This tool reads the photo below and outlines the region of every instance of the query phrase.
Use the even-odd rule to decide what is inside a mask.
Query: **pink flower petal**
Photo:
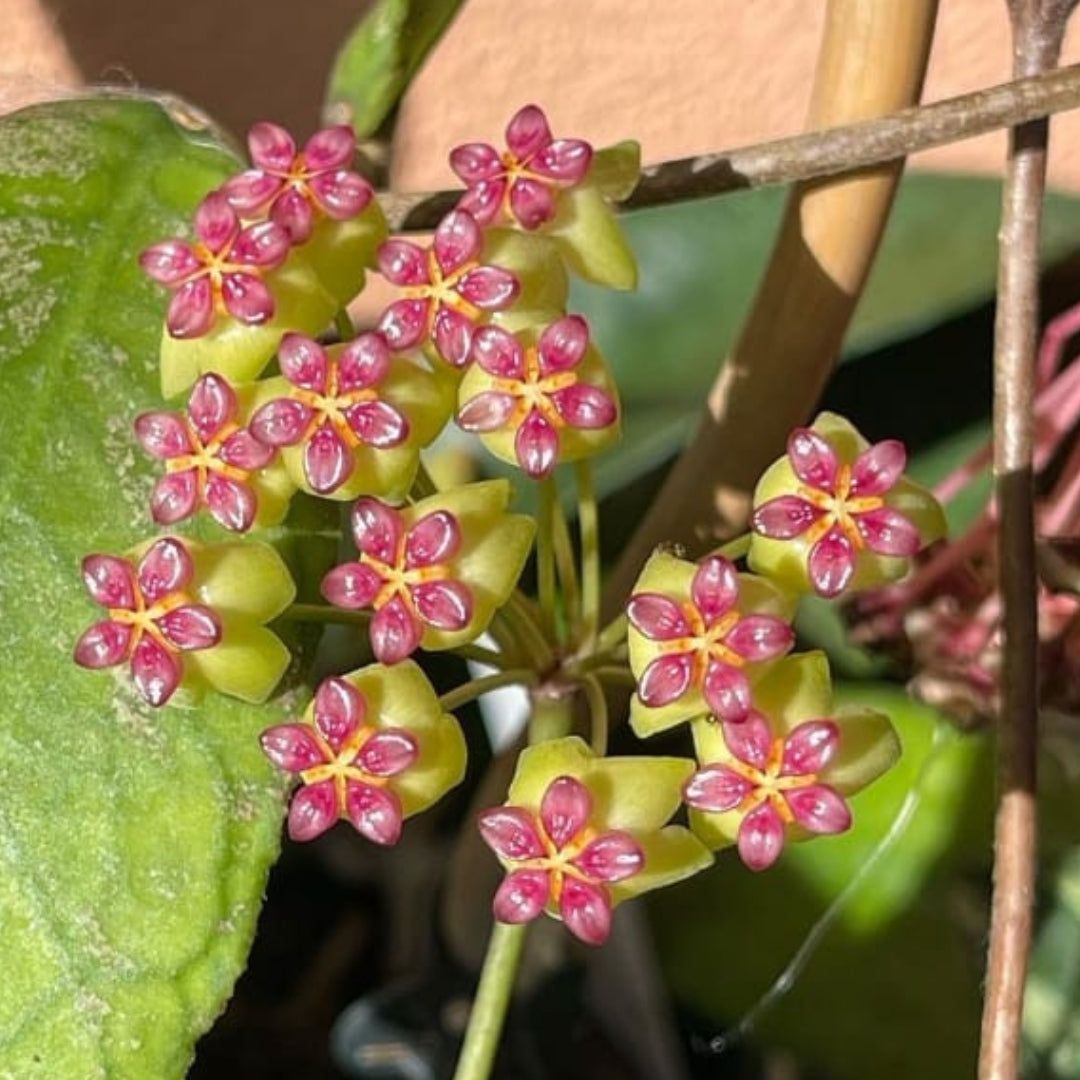
[[[214,611],[205,605],[195,604],[187,604],[173,609],[155,621],[165,638],[178,649],[185,651],[194,651],[210,648],[220,642],[222,631],[220,620]]]
[[[221,447],[218,456],[220,460],[231,466],[250,472],[256,471],[268,465],[274,456],[275,448],[259,440],[247,429],[240,429],[232,434]]]
[[[852,821],[851,812],[844,799],[828,785],[814,784],[784,792],[784,798],[798,824],[812,833],[829,835],[845,832],[850,828]]]
[[[789,650],[794,642],[794,631],[790,625],[778,617],[766,615],[749,615],[740,619],[723,640],[724,645],[731,649],[748,662],[760,662],[780,656]]]
[[[465,314],[445,305],[439,305],[432,328],[432,339],[439,354],[449,365],[460,368],[468,363],[474,330],[474,324]]]
[[[683,800],[691,807],[705,812],[724,813],[735,809],[755,788],[751,782],[724,764],[716,763],[706,766],[694,773],[683,788]]]
[[[365,699],[357,688],[346,679],[331,676],[321,682],[316,692],[313,707],[313,717],[317,728],[335,752],[339,753],[346,742],[365,721],[367,710]]]
[[[271,210],[271,221],[286,233],[291,245],[303,245],[310,239],[316,220],[311,204],[304,193],[293,188],[287,188],[274,200]]]
[[[695,571],[691,584],[691,598],[707,625],[711,626],[735,606],[739,595],[739,580],[735,565],[723,556],[713,555],[702,560]]]
[[[920,535],[914,524],[900,512],[886,506],[878,509],[855,515],[854,520],[859,532],[870,549],[882,555],[908,557],[915,555],[922,546]]]
[[[499,856],[511,862],[543,857],[545,853],[544,844],[537,830],[533,815],[523,808],[512,806],[501,806],[481,812],[478,818],[478,826],[482,839]]]
[[[534,407],[517,430],[514,446],[516,458],[521,468],[533,479],[541,479],[549,475],[554,469],[557,463],[559,447],[558,433],[545,417]]]
[[[297,152],[296,144],[290,134],[280,126],[266,121],[257,123],[249,130],[247,143],[251,160],[260,169],[285,173],[290,170]]]
[[[336,170],[351,164],[356,150],[356,137],[352,128],[344,123],[319,130],[306,143],[302,156],[304,167],[311,172],[320,172],[328,170]]]
[[[579,182],[586,174],[592,159],[592,148],[589,143],[578,139],[559,139],[542,148],[530,163],[530,170],[559,183],[569,185]]]
[[[476,433],[493,432],[506,426],[514,410],[517,401],[512,395],[496,391],[483,391],[467,401],[461,408],[456,417],[456,423],[465,431]]]
[[[579,364],[584,356],[589,343],[589,328],[586,320],[581,315],[568,315],[549,325],[541,335],[538,345],[538,356],[541,370],[545,376],[571,370]]]
[[[193,468],[164,475],[156,482],[151,499],[151,514],[155,522],[162,525],[171,525],[192,515],[197,510],[199,493],[197,472]]]
[[[691,633],[691,628],[679,604],[667,596],[655,593],[640,593],[632,596],[627,605],[627,616],[631,624],[640,632],[651,640],[665,641],[683,637]]]
[[[378,322],[377,330],[384,335],[392,350],[399,351],[413,347],[424,340],[428,329],[428,318],[433,302],[427,299],[408,299],[396,301],[388,306]]]
[[[751,710],[752,696],[747,676],[738,668],[711,658],[707,665],[703,685],[703,693],[710,710],[720,719],[735,723],[745,720]]]
[[[418,741],[409,733],[401,729],[392,728],[380,731],[371,736],[362,746],[358,759],[363,769],[372,776],[383,777],[395,776],[409,768],[416,760],[419,753]]]
[[[747,814],[740,825],[737,840],[739,855],[746,866],[753,871],[761,871],[772,865],[782,852],[784,841],[784,823],[770,802],[766,801]]]
[[[515,870],[506,876],[496,891],[493,901],[493,914],[498,921],[509,924],[521,924],[535,919],[543,912],[550,895],[550,875],[544,870]]]
[[[152,605],[166,596],[183,588],[190,582],[194,572],[194,565],[186,548],[180,540],[168,537],[155,542],[142,557],[138,569],[138,583],[145,600]]]
[[[567,927],[579,940],[591,945],[602,945],[610,935],[612,914],[611,902],[606,889],[567,876],[564,881],[559,903],[560,913]]]
[[[92,599],[102,607],[132,610],[136,607],[134,574],[131,564],[123,559],[108,555],[92,554],[82,559],[81,570],[84,584]]]
[[[399,799],[392,791],[349,779],[346,785],[346,809],[348,818],[356,830],[367,839],[382,846],[390,846],[397,843],[400,838],[403,822],[403,814]]]
[[[182,284],[171,299],[166,316],[166,325],[171,336],[178,339],[186,339],[198,337],[206,333],[214,323],[215,313],[212,285],[209,279],[205,274]]]
[[[639,872],[644,867],[645,857],[642,848],[630,834],[620,831],[611,831],[602,834],[589,843],[578,856],[572,859],[571,863],[592,879],[610,884],[624,880]]]
[[[561,849],[582,831],[588,823],[592,808],[592,798],[584,783],[571,776],[560,776],[549,784],[542,798],[540,810],[540,819],[548,836],[557,848]]]
[[[298,773],[324,763],[324,753],[312,734],[312,730],[307,724],[281,724],[264,730],[260,737],[260,743],[264,753],[276,766],[288,772]]]
[[[388,449],[399,445],[407,439],[409,434],[409,424],[405,417],[393,406],[381,400],[374,400],[357,404],[347,409],[343,415],[350,428],[361,442],[376,449]]]
[[[366,209],[374,196],[372,186],[358,174],[349,170],[341,169],[314,177],[309,181],[308,186],[319,207],[331,218],[338,221],[349,220],[358,216]]]
[[[505,133],[508,148],[519,162],[526,162],[535,154],[552,142],[552,135],[545,115],[539,107],[530,104],[523,107],[516,113],[509,123]]]
[[[483,370],[496,377],[520,380],[525,376],[525,358],[523,349],[517,339],[503,329],[493,326],[486,326],[477,329],[473,336],[472,345],[472,358]]]
[[[180,660],[148,636],[143,636],[134,649],[131,660],[131,673],[136,687],[150,704],[157,707],[165,704],[174,693],[180,681],[182,670]]]
[[[322,595],[334,606],[349,610],[357,610],[369,607],[382,585],[382,578],[370,565],[358,562],[349,562],[332,569],[323,579],[321,586]]]
[[[299,388],[320,394],[327,393],[327,381],[329,370],[329,358],[320,344],[308,336],[297,333],[288,333],[283,336],[278,352],[279,365],[282,373],[288,381]]]
[[[242,230],[236,240],[230,252],[230,261],[247,266],[255,267],[265,270],[272,269],[280,265],[288,255],[291,245],[288,231],[280,225],[272,221],[257,223]]]
[[[551,399],[561,417],[568,425],[581,430],[595,430],[610,426],[616,421],[618,413],[616,404],[606,391],[601,388],[585,383],[579,382],[551,394]]]
[[[830,444],[813,430],[808,428],[797,428],[790,435],[787,446],[787,454],[793,470],[802,482],[823,492],[834,493],[840,463]]]
[[[250,218],[265,209],[282,188],[283,184],[281,179],[260,169],[249,169],[229,179],[221,188],[233,209],[241,216]]]
[[[681,698],[687,691],[690,686],[693,667],[693,658],[691,653],[680,653],[660,656],[650,662],[643,672],[638,684],[638,696],[646,706],[654,708],[665,706]]]
[[[457,581],[446,580],[421,583],[411,587],[410,593],[418,615],[427,624],[439,630],[458,631],[467,626],[472,616],[472,598],[468,587]]]
[[[722,725],[724,741],[728,749],[738,760],[759,770],[763,770],[767,765],[773,742],[772,732],[767,718],[761,713],[753,709],[744,720],[735,723],[729,722]]]
[[[881,496],[887,493],[902,476],[907,462],[907,454],[903,443],[898,440],[884,440],[871,446],[860,454],[852,465],[850,494],[854,497]]]
[[[387,377],[391,366],[391,354],[384,338],[381,334],[371,332],[360,335],[348,344],[338,357],[338,386],[340,392],[345,392],[376,387]]]
[[[546,185],[536,180],[521,178],[514,181],[510,188],[510,209],[515,219],[527,230],[536,229],[554,218],[556,210],[554,196]]]
[[[313,840],[333,826],[339,818],[337,798],[333,782],[329,779],[299,788],[293,796],[288,815],[288,834],[291,840],[302,842]]]
[[[377,253],[377,260],[380,272],[393,284],[403,287],[428,285],[430,282],[426,252],[413,242],[397,239],[392,239],[381,243]]]
[[[233,418],[237,410],[237,401],[235,393],[227,382],[220,376],[214,373],[208,373],[198,380],[192,390],[188,405],[188,415],[200,439],[205,443],[211,440],[225,424]]]
[[[839,747],[840,734],[838,726],[830,721],[819,720],[800,723],[785,740],[782,762],[782,774],[786,776],[816,774],[825,768],[833,759]]]
[[[437,226],[433,240],[433,249],[437,263],[445,276],[458,270],[466,263],[477,258],[481,251],[483,240],[481,230],[475,219],[467,212],[459,209],[450,212]]]
[[[132,642],[133,631],[131,626],[107,620],[103,620],[90,626],[80,637],[75,647],[74,660],[81,667],[95,669],[110,667],[126,659]]]
[[[322,424],[311,436],[304,447],[303,464],[305,476],[312,489],[319,494],[327,494],[337,489],[351,476],[355,466],[354,456],[331,424]]]
[[[214,520],[224,528],[234,532],[245,532],[251,528],[257,511],[257,498],[250,486],[226,476],[211,474],[207,482],[206,491],[206,506]]]
[[[448,511],[436,511],[426,515],[415,523],[407,534],[405,550],[405,567],[411,569],[440,565],[452,559],[460,549],[462,538],[461,529],[456,517]]]
[[[481,181],[496,178],[504,173],[504,167],[499,154],[492,145],[480,143],[470,143],[453,148],[449,159],[450,167],[466,186],[470,186]]]
[[[206,196],[195,212],[194,223],[195,232],[210,251],[215,254],[220,254],[230,245],[240,230],[239,219],[226,198],[221,192],[215,191]]]
[[[811,583],[817,593],[825,598],[832,598],[843,592],[852,578],[855,568],[855,552],[851,541],[842,533],[834,528],[814,544],[808,558],[808,572]]]
[[[520,285],[515,275],[508,271],[496,266],[479,266],[465,274],[458,283],[456,291],[469,302],[484,311],[500,311],[510,306],[520,294]]]
[[[458,209],[471,213],[478,223],[485,227],[493,224],[499,215],[507,188],[507,180],[499,178],[481,182],[469,188],[458,202]]]
[[[373,651],[377,659],[384,664],[393,665],[407,658],[420,646],[421,627],[399,596],[395,596],[376,612],[371,621],[369,635]]]
[[[360,551],[384,563],[393,565],[397,562],[399,545],[402,539],[403,529],[400,512],[374,498],[364,497],[355,502],[352,514],[352,525],[355,542]]]
[[[224,275],[221,284],[223,302],[229,314],[246,325],[260,325],[272,319],[275,309],[272,295],[264,282],[254,275],[236,272]]]
[[[774,539],[789,539],[799,536],[808,529],[825,513],[808,501],[793,495],[784,495],[768,501],[755,510],[752,519],[752,528],[759,534]]]
[[[143,251],[139,257],[139,263],[142,270],[160,284],[171,287],[176,286],[192,275],[202,271],[203,264],[189,244],[180,240],[170,240],[155,244]]]
[[[271,401],[262,407],[253,415],[250,425],[250,430],[257,440],[271,447],[295,445],[303,438],[314,415],[312,410],[300,401],[290,398],[279,398]]]

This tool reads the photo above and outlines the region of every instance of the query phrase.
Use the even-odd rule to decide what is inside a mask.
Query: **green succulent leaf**
[[[332,69],[326,93],[327,111],[332,115],[342,104],[348,108],[352,126],[360,138],[374,135],[390,115],[410,82],[465,0],[377,0],[358,23],[338,53]]]
[[[135,256],[148,243],[181,233],[198,199],[237,167],[208,133],[174,123],[166,103],[102,98],[54,103],[13,114],[0,122],[0,509],[0,652],[0,949],[5,973],[0,988],[0,1071],[19,1080],[62,1077],[167,1080],[184,1075],[196,1041],[221,1010],[246,960],[270,864],[278,848],[283,791],[256,738],[277,714],[209,694],[199,709],[177,705],[154,711],[132,691],[124,673],[82,671],[70,659],[76,637],[99,616],[80,581],[80,557],[91,551],[122,553],[153,532],[146,505],[155,470],[138,450],[130,430],[135,413],[159,406],[156,359],[166,295],[139,272]]]

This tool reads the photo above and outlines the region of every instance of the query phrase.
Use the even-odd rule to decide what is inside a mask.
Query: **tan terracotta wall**
[[[401,188],[430,187],[448,180],[444,148],[469,137],[498,138],[509,112],[528,99],[545,105],[559,131],[585,134],[597,144],[632,135],[641,139],[648,160],[714,149],[801,130],[825,0],[471,0],[412,89],[405,103],[395,181]],[[72,83],[79,77],[118,79],[183,92],[237,131],[264,115],[305,132],[316,126],[323,80],[336,46],[362,5],[355,0],[307,0],[297,6],[261,0],[0,0],[0,108]],[[932,100],[1007,79],[1009,51],[1003,0],[943,0],[926,95]],[[994,136],[927,153],[916,164],[934,168],[997,171],[1004,137]],[[1056,120],[1051,169],[1053,182],[1080,191],[1080,112]],[[1080,20],[1074,20],[1065,59],[1080,60]]]

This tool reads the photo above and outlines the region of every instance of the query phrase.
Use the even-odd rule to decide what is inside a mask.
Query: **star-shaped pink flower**
[[[559,461],[560,431],[566,427],[589,431],[610,427],[618,418],[618,405],[606,388],[581,380],[578,371],[589,343],[588,325],[582,317],[570,314],[547,327],[535,347],[527,347],[505,330],[492,326],[480,329],[474,337],[472,357],[488,378],[481,380],[485,388],[465,401],[457,413],[457,424],[466,431],[487,434],[504,430],[515,431],[514,450],[519,465],[533,479],[548,476]],[[479,379],[473,375],[473,387]]]
[[[266,216],[286,230],[293,244],[302,244],[308,240],[318,219],[323,216],[340,221],[348,220],[362,213],[373,197],[372,188],[365,179],[351,169],[356,147],[355,133],[348,125],[340,125],[321,130],[310,138],[300,153],[287,130],[268,122],[259,122],[251,128],[248,138],[249,153],[254,167],[230,179],[222,189],[231,206],[245,218]]]
[[[587,944],[601,945],[611,932],[612,900],[607,886],[628,879],[642,870],[646,862],[641,846],[629,833],[618,830],[599,831],[589,823],[593,811],[590,791],[580,780],[564,775],[553,780],[543,794],[539,815],[512,804],[483,811],[478,822],[483,840],[501,857],[514,865],[496,892],[493,909],[498,920],[515,924],[534,920],[552,903],[572,933]]]
[[[189,400],[187,415],[161,411],[145,413],[135,418],[135,435],[146,453],[165,461],[166,473],[155,486],[151,501],[152,516],[158,524],[170,525],[190,516],[203,505],[220,525],[233,531],[247,531],[252,525],[257,509],[257,496],[249,481],[252,473],[266,466],[274,456],[274,449],[255,439],[251,432],[237,424],[238,403],[235,392],[224,379],[211,372],[196,382]]]
[[[906,450],[899,440],[884,440],[863,450],[850,465],[844,464],[828,441],[811,428],[797,428],[789,438],[786,457],[799,483],[797,490],[766,501],[754,510],[751,527],[760,535],[777,541],[803,537],[810,545],[806,568],[811,585],[819,595],[832,598],[843,592],[854,575],[858,553],[865,548],[884,556],[911,557],[924,545],[917,527],[907,516],[887,504],[885,498],[901,479],[906,463]]]
[[[108,618],[96,623],[83,633],[75,647],[74,659],[80,666],[98,670],[128,661],[135,685],[152,706],[165,705],[178,686],[183,673],[182,652],[211,648],[220,642],[222,631],[220,619],[210,607],[192,602],[186,590],[195,572],[191,556],[181,540],[169,537],[155,542],[140,559],[136,568],[126,559],[100,554],[87,555],[82,564],[83,580],[93,600],[107,610]]]
[[[426,250],[407,240],[389,239],[380,246],[377,257],[380,272],[403,291],[405,297],[390,304],[377,324],[395,351],[418,347],[430,340],[441,357],[452,366],[462,368],[468,360],[473,333],[489,313],[504,310],[515,301],[521,290],[516,276],[500,267],[479,264],[484,234],[471,214],[458,210],[447,215],[437,227],[431,248]]]
[[[397,446],[409,436],[409,422],[397,409],[380,397],[379,387],[390,371],[392,357],[384,339],[377,333],[362,334],[347,345],[335,360],[316,341],[298,333],[285,334],[277,353],[282,374],[293,387],[288,397],[274,399],[254,412],[250,426],[255,438],[273,448],[304,443],[303,465],[305,477],[312,490],[320,494],[332,493],[351,477],[355,468],[354,449],[362,443],[380,450]]]
[[[773,864],[783,850],[786,830],[794,824],[813,834],[834,834],[846,831],[852,823],[852,814],[843,796],[821,778],[835,758],[840,744],[840,728],[830,720],[809,720],[798,725],[785,737],[774,737],[766,717],[754,709],[741,724],[723,724],[723,739],[730,753],[730,761],[707,764],[688,780],[683,791],[686,803],[697,810],[713,813],[737,812],[741,817],[737,834],[738,851],[743,861],[751,870],[762,870]]]
[[[262,750],[277,766],[300,777],[302,785],[293,795],[288,816],[288,834],[294,841],[314,840],[340,819],[348,820],[358,832],[379,845],[393,845],[400,837],[403,818],[402,803],[388,782],[414,764],[420,750],[416,738],[404,729],[389,727],[378,728],[367,718],[368,705],[360,691],[346,679],[331,677],[321,683],[314,698],[313,723],[294,723],[275,726],[261,734]]]
[[[352,515],[354,537],[360,554],[359,560],[339,565],[323,579],[322,593],[331,604],[350,610],[374,608],[369,634],[375,656],[384,664],[396,664],[418,649],[425,626],[447,631],[459,631],[470,623],[474,601],[469,586],[454,578],[450,563],[462,544],[462,532],[455,515],[442,509],[423,516],[408,529],[399,511],[372,497],[357,500]]]
[[[557,191],[573,186],[585,177],[592,159],[592,147],[581,139],[553,139],[545,114],[536,105],[527,105],[514,115],[506,130],[507,151],[501,154],[489,144],[474,143],[456,147],[450,155],[451,168],[468,187],[458,206],[468,211],[484,226],[503,220],[514,220],[527,230],[537,229],[555,216]]]
[[[288,255],[290,244],[288,232],[274,222],[261,222],[244,227],[223,193],[214,191],[204,199],[195,213],[194,226],[197,238],[194,244],[176,238],[156,244],[143,251],[139,259],[142,269],[157,282],[175,291],[166,316],[167,331],[175,338],[195,338],[208,332],[218,316],[227,314],[248,325],[259,325],[274,317],[274,301],[262,274],[280,265]]]
[[[693,576],[688,602],[659,593],[645,592],[632,595],[627,608],[628,621],[651,642],[657,642],[656,655],[641,672],[638,688],[639,699],[648,707],[661,707],[678,700],[692,688],[701,687],[707,705],[718,718],[735,723],[745,720],[751,709],[751,692],[746,666],[776,659],[788,651],[794,642],[794,631],[786,621],[772,614],[744,614],[738,609],[740,582],[734,563],[716,554],[703,559]]]

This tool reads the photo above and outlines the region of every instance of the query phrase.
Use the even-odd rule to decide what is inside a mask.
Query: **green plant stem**
[[[567,687],[555,693],[543,687],[531,694],[531,711],[528,728],[528,743],[532,745],[564,737],[573,730],[573,695]]]
[[[536,684],[538,680],[536,673],[529,668],[512,669],[473,679],[440,696],[439,701],[442,708],[449,712],[476,699],[489,691],[512,685],[531,686]]]
[[[340,308],[335,316],[334,324],[339,336],[341,342],[349,342],[354,338],[356,331],[350,315],[346,308]]]
[[[597,630],[601,597],[601,568],[597,504],[591,464],[587,459],[577,463],[575,472],[578,498],[578,517],[581,541],[581,572],[582,594],[580,639],[587,647],[592,644]]]
[[[472,1008],[464,1042],[453,1080],[488,1080],[498,1047],[529,924],[512,925],[496,922],[493,928],[479,984]]]
[[[621,642],[626,640],[628,621],[625,613],[620,613],[600,631],[596,641],[595,653],[602,653],[609,652]]]
[[[590,718],[590,743],[597,756],[603,756],[607,754],[608,732],[608,711],[606,697],[602,686],[595,674],[587,674],[582,680],[581,684],[587,701]]]
[[[500,613],[507,624],[511,627],[521,647],[524,651],[526,664],[542,674],[554,667],[555,657],[552,647],[533,614],[530,603],[520,590],[514,589]]]
[[[553,546],[559,589],[563,604],[563,614],[569,633],[569,638],[573,641],[580,625],[581,609],[581,598],[575,554],[566,517],[561,500],[557,496],[553,501]]]
[[[736,537],[715,549],[710,554],[721,556],[733,562],[745,557],[749,549],[753,533],[747,532]]]
[[[633,673],[628,667],[619,665],[604,665],[591,670],[589,674],[598,679],[625,683],[629,685],[636,685],[637,680]]]
[[[497,669],[507,669],[513,666],[508,656],[502,651],[488,648],[474,643],[457,646],[447,651],[462,659]]]
[[[538,482],[538,523],[536,547],[538,598],[542,630],[549,638],[554,639],[556,620],[555,604],[556,590],[554,547],[554,504],[557,497],[553,479],[549,477]]]

